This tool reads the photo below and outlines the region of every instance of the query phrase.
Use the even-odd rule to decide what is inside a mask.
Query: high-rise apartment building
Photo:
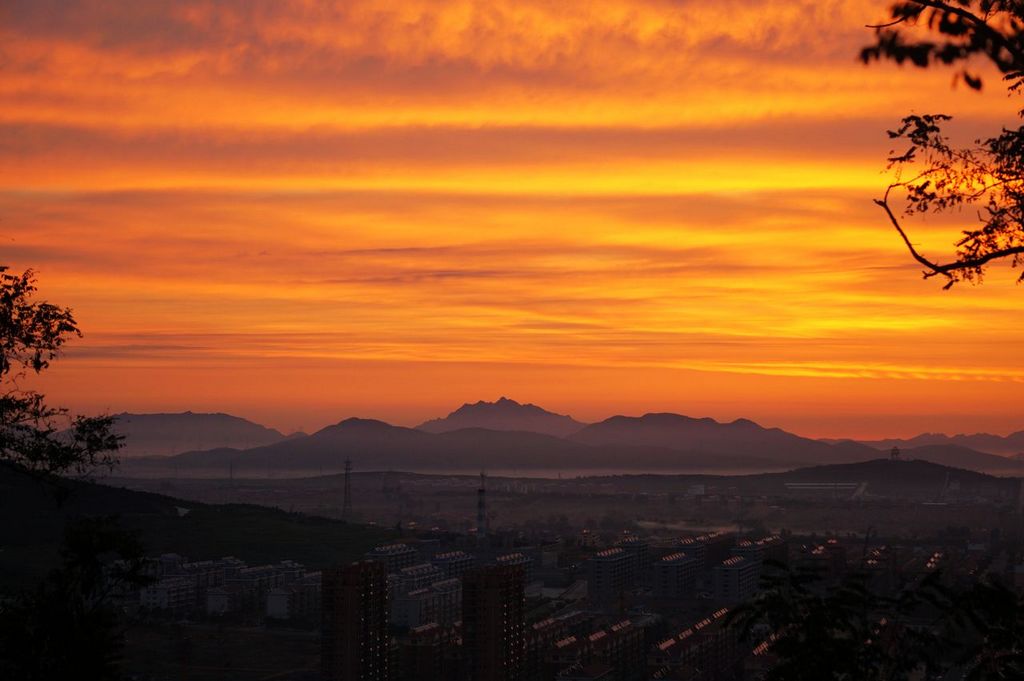
[[[390,643],[388,631],[389,615],[387,573],[383,562],[360,561],[350,565],[322,571],[322,672],[324,681],[389,681],[388,664]]]
[[[468,571],[463,577],[462,610],[462,626],[463,650],[467,665],[468,678],[474,681],[517,681],[522,678],[525,637],[525,592],[523,567],[515,565],[490,565]]]

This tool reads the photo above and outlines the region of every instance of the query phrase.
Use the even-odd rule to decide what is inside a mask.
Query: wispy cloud
[[[981,404],[1004,401],[1024,369],[1005,347],[1020,347],[1024,332],[1007,323],[1020,305],[1009,277],[994,276],[986,288],[942,293],[919,277],[869,200],[884,185],[885,128],[907,109],[942,109],[961,115],[961,136],[974,137],[1013,108],[1003,96],[950,91],[948,73],[862,67],[854,58],[881,6],[866,0],[595,1],[590,3],[429,1],[400,3],[203,0],[104,3],[85,0],[15,0],[0,7],[0,242],[6,263],[39,269],[47,297],[73,305],[87,334],[48,385],[79,405],[185,407],[190,396],[281,418],[367,403],[381,416],[429,415],[427,407],[528,387],[530,399],[600,413],[599,400],[734,415],[781,414],[782,405],[842,422],[907,404],[948,414],[947,384]],[[949,246],[965,214],[914,229],[922,248],[936,252]]]

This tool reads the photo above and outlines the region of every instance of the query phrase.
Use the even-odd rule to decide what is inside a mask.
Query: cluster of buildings
[[[868,540],[828,538],[746,537],[721,531],[682,537],[624,535],[604,546],[561,544],[525,547],[489,531],[485,536],[432,538],[427,535],[373,548],[352,564],[312,572],[293,560],[252,567],[233,557],[194,562],[175,554],[165,554],[148,562],[154,582],[137,593],[140,608],[190,617],[225,618],[238,614],[301,625],[321,624],[322,678],[328,681],[397,681],[403,679],[438,681],[749,681],[763,678],[774,662],[772,631],[753,641],[740,639],[730,614],[757,594],[763,572],[770,563],[816,571],[827,584],[835,584],[853,569],[867,576],[872,587],[884,591],[941,569],[954,576],[977,572],[988,546],[959,550],[921,546],[869,546]]]
[[[636,536],[627,536],[613,546],[595,550],[580,563],[564,567],[578,576],[568,588],[546,589],[543,571],[530,583],[538,550],[529,547],[497,554],[483,549],[476,555],[460,550],[429,552],[432,543],[377,546],[356,563],[323,571],[323,678],[329,680],[389,681],[397,679],[503,681],[645,681],[649,679],[712,681],[739,678],[736,635],[725,624],[729,607],[754,595],[765,559],[786,561],[787,543],[777,536],[737,541],[733,534],[711,533],[653,544]]]
[[[762,574],[770,563],[818,573],[821,589],[836,584],[853,569],[868,576],[872,585],[884,591],[939,570],[948,570],[952,578],[977,571],[982,553],[954,552],[922,546],[869,546],[865,540],[828,538],[798,542],[777,535],[747,538],[728,533],[716,532],[681,538],[645,538],[627,536],[606,547],[563,547],[557,561],[561,571],[572,575],[569,586],[550,587],[551,571],[537,566],[536,556],[552,553],[522,546],[505,552],[443,550],[429,541],[380,546],[355,563],[323,571],[322,671],[325,681],[396,681],[400,679],[440,681],[758,681],[774,664],[774,632],[763,631],[752,640],[742,640],[730,617],[757,593]]]
[[[379,546],[364,555],[365,561],[381,565],[387,575],[390,621],[392,626],[411,629],[433,623],[442,626],[450,626],[461,619],[464,594],[462,577],[480,564],[491,563],[497,566],[519,567],[524,580],[530,579],[534,557],[522,551],[495,551],[487,548],[479,556],[462,550],[433,551],[440,545],[429,540],[414,543],[399,543]]]
[[[252,614],[275,620],[315,622],[319,619],[321,602],[321,574],[317,571],[308,571],[302,564],[288,560],[269,565],[251,566],[234,557],[203,561],[191,561],[177,554],[165,554],[149,560],[148,571],[153,582],[140,589],[137,595],[139,607],[150,612],[160,612],[175,616],[198,616],[221,617],[234,614]]]
[[[884,591],[916,577],[949,567],[952,575],[972,573],[980,566],[973,553],[921,547],[868,546],[868,540],[808,539],[801,543],[780,535],[745,537],[723,531],[683,537],[642,537],[630,533],[600,546],[563,543],[526,547],[489,529],[481,513],[476,535],[441,538],[425,536],[375,547],[354,563],[311,572],[292,560],[252,567],[232,557],[198,562],[170,553],[150,561],[154,582],[138,593],[139,605],[147,610],[221,617],[245,612],[281,622],[321,623],[322,678],[326,681],[467,681],[757,681],[773,666],[773,632],[764,631],[758,640],[741,640],[730,615],[756,595],[768,564],[788,565],[818,573],[826,584],[835,584],[853,569],[867,575],[871,585]]]
[[[756,592],[765,560],[773,560],[784,565],[788,560],[788,543],[777,535],[756,539],[736,540],[733,534],[717,532],[653,545],[633,535],[619,542],[616,546],[600,550],[586,561],[588,595],[592,603],[606,607],[624,608],[635,603],[657,604],[661,608],[697,599],[708,600],[723,604],[734,604],[748,599]]]

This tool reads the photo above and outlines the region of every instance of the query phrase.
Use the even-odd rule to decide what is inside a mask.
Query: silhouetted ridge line
[[[562,436],[531,430],[520,416],[540,414],[543,419],[572,419],[502,397],[496,402],[481,402],[465,405],[447,417],[439,432],[391,425],[378,419],[349,417],[308,436],[256,447],[187,452],[169,459],[128,462],[121,471],[126,474],[172,468],[174,472],[226,477],[229,468],[237,475],[257,476],[274,475],[304,476],[341,471],[346,458],[351,458],[360,470],[403,470],[416,472],[500,470],[584,472],[590,470],[644,471],[671,473],[779,471],[809,465],[859,462],[878,458],[879,450],[852,441],[827,442],[805,438],[774,427],[768,429],[744,417],[728,422],[664,412],[632,416],[617,415]],[[1015,462],[960,447],[940,446],[905,449],[904,458],[917,458],[973,470],[1013,474]],[[502,420],[498,429],[479,424],[496,413],[513,414],[516,418]]]
[[[432,419],[416,427],[427,432],[438,433],[469,428],[485,428],[490,430],[535,432],[560,437],[564,437],[581,429],[586,425],[566,415],[557,414],[530,403],[522,404],[506,397],[501,397],[495,402],[479,401],[475,403],[467,403],[443,418]]]

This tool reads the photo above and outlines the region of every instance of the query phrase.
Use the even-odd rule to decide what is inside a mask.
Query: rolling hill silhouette
[[[230,475],[310,475],[341,470],[346,459],[352,459],[359,470],[462,471],[483,469],[569,471],[603,470],[678,472],[780,471],[802,466],[859,462],[879,458],[878,450],[853,441],[826,442],[807,438],[776,428],[765,428],[745,418],[726,423],[668,413],[647,414],[639,417],[617,416],[581,428],[563,438],[546,433],[510,429],[519,422],[534,423],[566,429],[578,422],[531,405],[523,405],[505,398],[497,402],[466,405],[445,418],[427,422],[437,432],[391,425],[380,420],[349,418],[310,435],[247,448],[234,447],[192,451],[171,457],[128,460],[122,468],[122,474],[165,475],[169,473],[223,477]],[[977,471],[1014,473],[1014,464],[1002,458],[960,447],[944,445],[905,449],[904,459],[921,459]],[[478,427],[454,428],[465,423],[499,423],[501,429]]]
[[[888,450],[895,446],[900,448],[930,446],[954,446],[966,448],[985,453],[1003,456],[1009,456],[1024,453],[1024,431],[1018,431],[1005,436],[986,433],[948,435],[940,433],[924,433],[908,439],[893,438],[874,440],[857,440],[856,442],[881,450]],[[851,440],[822,440],[831,443]]]
[[[569,437],[573,441],[591,445],[610,446],[635,445],[689,450],[717,454],[748,456],[775,461],[795,463],[824,463],[866,460],[878,457],[878,450],[854,443],[828,444],[798,436],[776,428],[765,428],[747,419],[739,419],[730,423],[721,423],[709,418],[693,418],[673,413],[652,413],[638,417],[616,416],[586,427]]]
[[[124,458],[140,456],[167,456],[190,451],[230,447],[240,449],[256,447],[276,443],[289,437],[278,431],[239,417],[221,413],[195,413],[188,411],[181,413],[123,413],[115,415],[115,431],[125,437],[124,446],[118,454]]]
[[[870,494],[902,499],[912,498],[933,500],[942,496],[948,484],[955,483],[958,494],[971,493],[1000,496],[1011,499],[1018,493],[1019,483],[1016,479],[997,477],[974,471],[919,459],[891,461],[887,459],[876,459],[868,461],[845,464],[832,464],[802,468],[781,473],[771,473],[735,478],[733,484],[746,491],[772,494],[783,492],[787,483],[823,483],[848,482],[867,483],[866,491]]]
[[[191,452],[164,459],[150,459],[131,462],[128,472],[139,467],[165,467],[172,464],[178,471],[198,468],[227,470],[229,466],[235,472],[291,469],[308,471],[341,469],[346,458],[353,458],[361,470],[477,470],[482,468],[537,469],[622,468],[624,454],[653,468],[728,469],[745,468],[776,469],[774,462],[752,457],[721,455],[710,459],[706,454],[666,448],[621,446],[611,447],[592,446],[539,433],[471,428],[434,434],[368,419],[350,418],[306,437],[248,450],[224,449]]]

